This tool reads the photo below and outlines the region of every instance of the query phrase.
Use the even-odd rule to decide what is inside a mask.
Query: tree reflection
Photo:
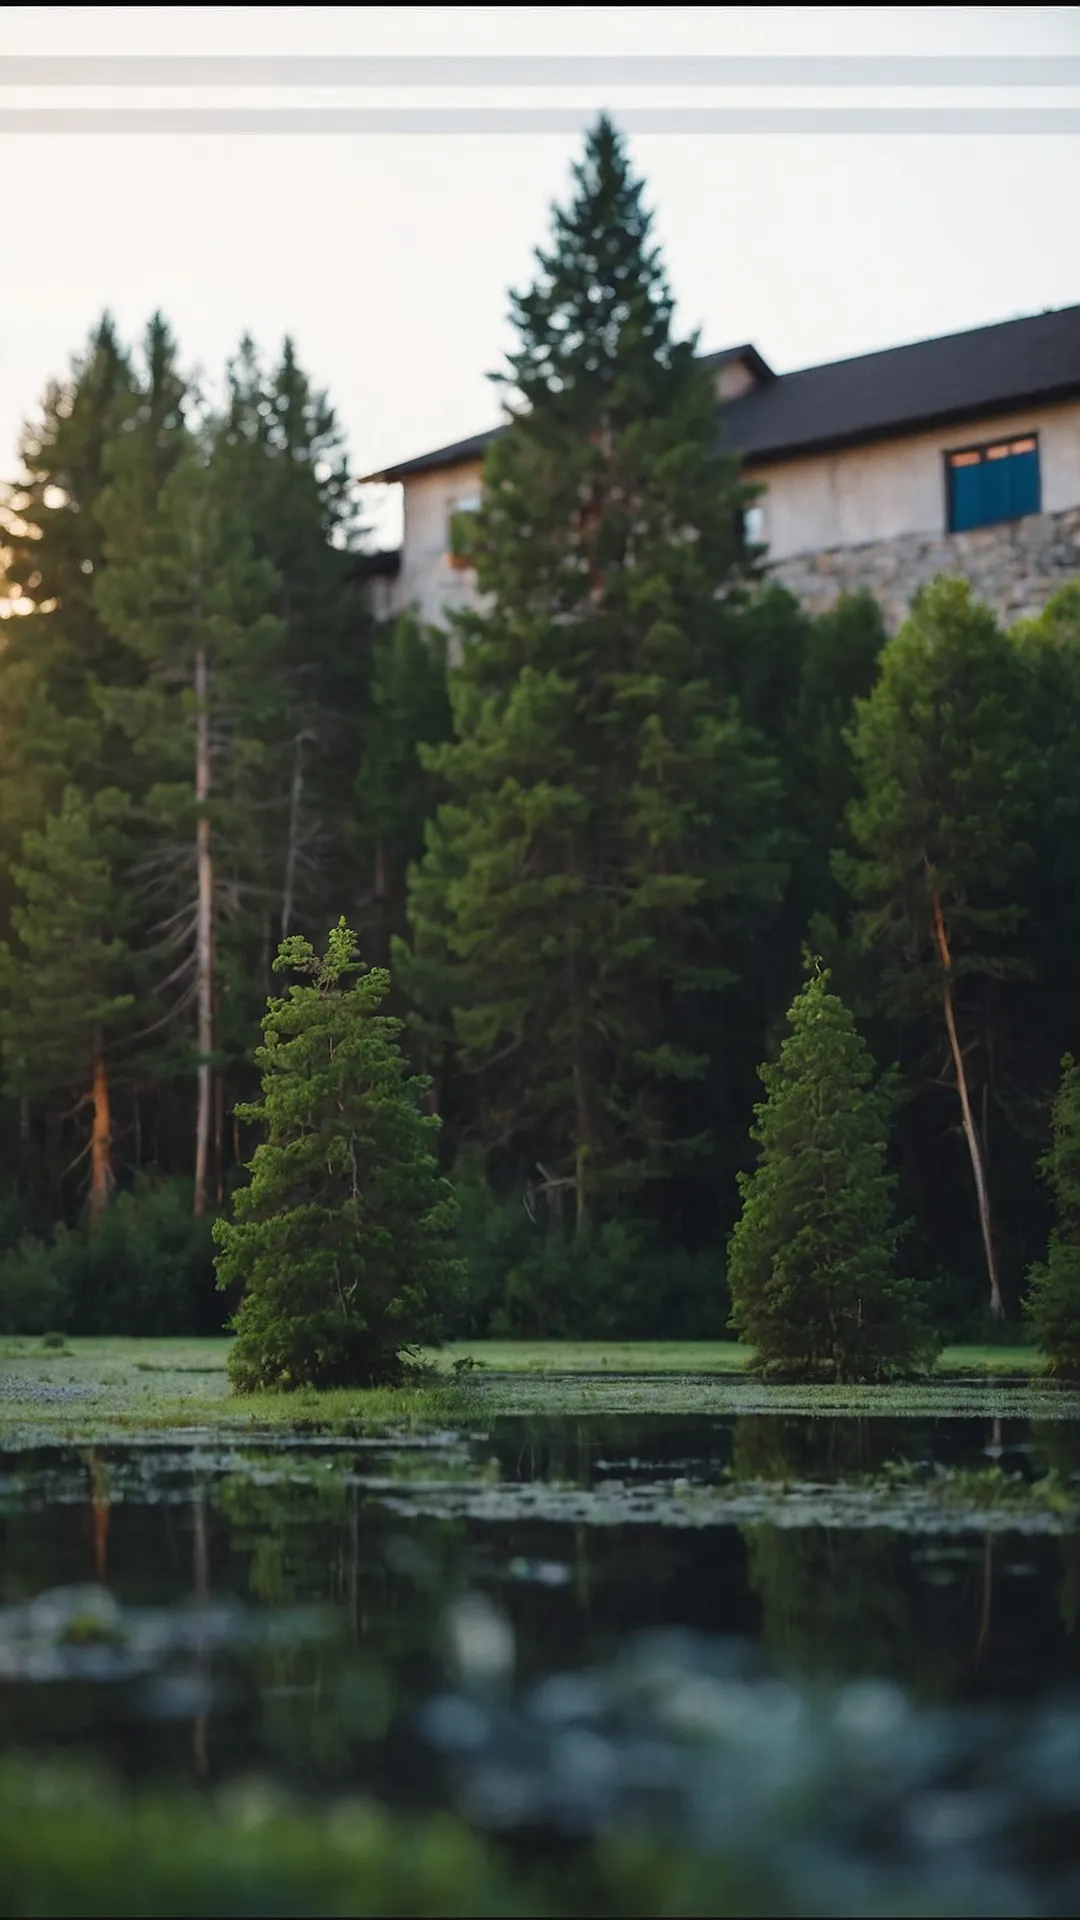
[[[230,1478],[217,1490],[218,1505],[229,1523],[231,1553],[246,1564],[249,1595],[273,1609],[321,1609],[324,1631],[282,1639],[259,1657],[261,1739],[294,1769],[337,1777],[356,1762],[358,1747],[383,1740],[399,1713],[435,1681],[441,1618],[448,1602],[463,1584],[461,1525],[453,1522],[424,1526],[422,1538],[406,1532],[401,1521],[366,1502],[364,1492],[337,1470],[299,1484],[261,1484],[249,1477]]]
[[[826,1678],[887,1677],[931,1698],[953,1693],[970,1664],[970,1640],[965,1651],[952,1619],[928,1609],[912,1554],[916,1542],[884,1527],[761,1523],[741,1527],[748,1555],[748,1582],[760,1602],[760,1643],[772,1658],[798,1674]],[[791,1419],[747,1415],[736,1422],[732,1468],[739,1478],[777,1482],[829,1484],[874,1472],[897,1450],[887,1422],[851,1419]]]
[[[829,1483],[870,1472],[882,1462],[883,1450],[872,1437],[872,1424],[868,1419],[804,1418],[748,1414],[736,1420],[732,1456],[732,1474],[735,1479],[748,1481]]]
[[[1069,1487],[1074,1499],[1080,1487],[1080,1422],[1060,1420],[1032,1423],[1031,1435],[1033,1448],[1041,1463]],[[1061,1571],[1057,1592],[1059,1612],[1066,1633],[1073,1636],[1080,1624],[1080,1533],[1070,1532],[1059,1539]]]

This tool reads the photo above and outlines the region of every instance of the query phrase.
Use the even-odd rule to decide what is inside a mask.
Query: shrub
[[[131,1190],[119,1193],[92,1229],[86,1221],[75,1227],[60,1224],[49,1239],[26,1235],[0,1256],[0,1331],[35,1334],[61,1325],[71,1334],[112,1334],[154,1336],[213,1333],[220,1330],[224,1312],[215,1287],[211,1222],[193,1218],[191,1184],[143,1175]]]
[[[96,1226],[57,1230],[57,1261],[70,1301],[69,1332],[155,1336],[219,1332],[223,1317],[215,1286],[211,1221],[193,1217],[193,1191],[189,1182],[141,1177],[131,1191],[118,1193]]]
[[[453,1178],[460,1209],[455,1245],[467,1272],[451,1332],[457,1338],[678,1340],[724,1338],[729,1309],[722,1259],[715,1251],[700,1254],[666,1243],[652,1222],[608,1220],[584,1241],[565,1237],[553,1227],[531,1222],[520,1198],[500,1198],[488,1187],[480,1154],[470,1153],[460,1159]]]
[[[67,1322],[68,1296],[65,1280],[58,1270],[53,1246],[43,1240],[26,1234],[13,1246],[0,1253],[0,1334],[42,1334]]]

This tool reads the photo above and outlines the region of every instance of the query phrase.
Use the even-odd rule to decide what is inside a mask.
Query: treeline
[[[213,407],[183,371],[167,324],[156,316],[138,354],[124,348],[107,317],[22,439],[23,475],[7,494],[3,534],[10,613],[0,655],[0,841],[6,1241],[113,1216],[116,1195],[138,1189],[144,1226],[138,1304],[120,1283],[113,1311],[98,1249],[116,1267],[116,1219],[94,1239],[61,1233],[54,1268],[72,1269],[66,1310],[78,1325],[140,1326],[179,1310],[162,1269],[179,1259],[212,1325],[221,1321],[209,1271],[209,1230],[192,1226],[223,1204],[251,1147],[232,1110],[254,1088],[251,1054],[278,944],[291,930],[332,921],[344,899],[374,956],[386,950],[427,803],[414,741],[446,732],[447,688],[437,641],[407,627],[379,633],[368,616],[352,486],[335,417],[286,346],[269,369],[245,339],[227,371],[223,403]],[[35,1293],[43,1259],[26,1245],[5,1261],[7,1295]],[[161,1181],[187,1183],[183,1204]]]
[[[1080,902],[1080,586],[1063,592],[1038,622],[1005,632],[960,582],[938,582],[888,644],[877,606],[864,595],[814,619],[774,586],[740,532],[751,493],[716,448],[716,397],[693,341],[676,337],[671,296],[618,135],[599,123],[530,288],[512,304],[519,343],[504,380],[513,424],[489,455],[483,507],[455,532],[477,572],[483,611],[454,617],[455,646],[410,620],[376,625],[342,435],[287,344],[270,367],[243,341],[214,403],[186,375],[160,317],[133,354],[106,319],[28,430],[4,514],[5,573],[15,609],[0,633],[0,904],[5,1192],[0,1210],[0,1328],[125,1331],[211,1330],[233,1303],[214,1296],[209,1233],[257,1144],[236,1110],[256,1092],[252,1057],[278,942],[297,932],[319,947],[344,913],[370,963],[389,964],[417,1067],[432,1078],[444,1167],[456,1181],[469,1283],[452,1305],[451,1332],[535,1335],[722,1336],[728,1317],[723,1251],[736,1216],[762,1060],[775,1057],[807,947],[822,957],[882,1066],[899,1061],[903,1094],[893,1135],[907,1271],[930,1284],[939,1329],[953,1334],[1017,1310],[1027,1268],[1046,1251],[1047,1201],[1038,1177],[1062,1055],[1077,1050],[1075,963]]]

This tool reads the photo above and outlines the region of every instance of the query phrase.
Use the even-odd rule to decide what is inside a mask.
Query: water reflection
[[[730,1474],[742,1479],[793,1480],[827,1483],[879,1472],[892,1462],[974,1468],[993,1462],[1010,1472],[1040,1473],[1053,1463],[1063,1474],[1080,1472],[1080,1427],[1068,1421],[1033,1422],[1001,1416],[985,1420],[970,1418],[766,1415],[758,1413],[703,1419],[697,1416],[502,1417],[476,1447],[503,1481],[591,1486],[615,1475],[630,1481],[690,1475],[697,1484],[714,1484]]]
[[[363,1780],[392,1796],[439,1790],[407,1735],[412,1713],[446,1686],[447,1670],[483,1641],[480,1618],[506,1620],[523,1685],[610,1659],[633,1633],[675,1629],[752,1644],[792,1677],[897,1681],[923,1700],[1030,1700],[1080,1681],[1080,1537],[976,1532],[958,1521],[927,1535],[833,1524],[716,1524],[679,1530],[642,1519],[597,1527],[532,1513],[526,1495],[539,1486],[721,1488],[735,1479],[836,1487],[899,1466],[1056,1475],[1066,1484],[1080,1475],[1080,1429],[1063,1422],[796,1419],[746,1414],[736,1419],[499,1420],[470,1446],[402,1452],[316,1443],[291,1452],[270,1446],[61,1449],[0,1459],[0,1748],[104,1751],[131,1775],[219,1780],[258,1765],[305,1789]],[[21,1607],[56,1589],[83,1590],[102,1592],[97,1673],[66,1638],[68,1665],[45,1686],[15,1659]],[[523,1495],[500,1519],[409,1518],[409,1486],[496,1482]],[[145,1647],[155,1619],[159,1655],[123,1674],[117,1649]],[[375,1483],[396,1485],[402,1512],[387,1512]]]
[[[786,1528],[766,1525],[742,1528],[748,1551],[748,1581],[761,1603],[761,1643],[788,1668],[800,1674],[890,1676],[921,1698],[1025,1697],[1080,1673],[1075,1642],[1080,1542],[1074,1533],[1047,1543],[963,1532],[915,1543],[884,1528],[861,1532],[834,1527]],[[974,1467],[978,1458],[1028,1478],[1051,1470],[1066,1482],[1080,1471],[1080,1432],[1065,1423],[1022,1424],[1003,1421],[919,1424],[908,1430],[903,1451],[888,1423],[865,1420],[786,1420],[747,1418],[735,1422],[731,1467],[738,1478],[829,1484],[898,1462],[932,1468],[935,1463]]]

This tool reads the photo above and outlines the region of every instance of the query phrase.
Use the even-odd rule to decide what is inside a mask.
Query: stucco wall
[[[394,586],[393,605],[395,611],[416,605],[424,621],[437,625],[444,610],[471,604],[474,596],[474,573],[450,567],[447,547],[450,518],[459,502],[479,492],[483,464],[478,461],[418,475],[407,481],[404,490],[404,530],[401,569]]]
[[[1054,514],[1080,505],[1080,401],[995,415],[965,425],[771,465],[747,466],[747,476],[768,489],[759,504],[764,512],[762,537],[774,560],[893,539],[909,534],[944,535],[946,528],[944,454],[992,440],[1039,433],[1043,513]]]

